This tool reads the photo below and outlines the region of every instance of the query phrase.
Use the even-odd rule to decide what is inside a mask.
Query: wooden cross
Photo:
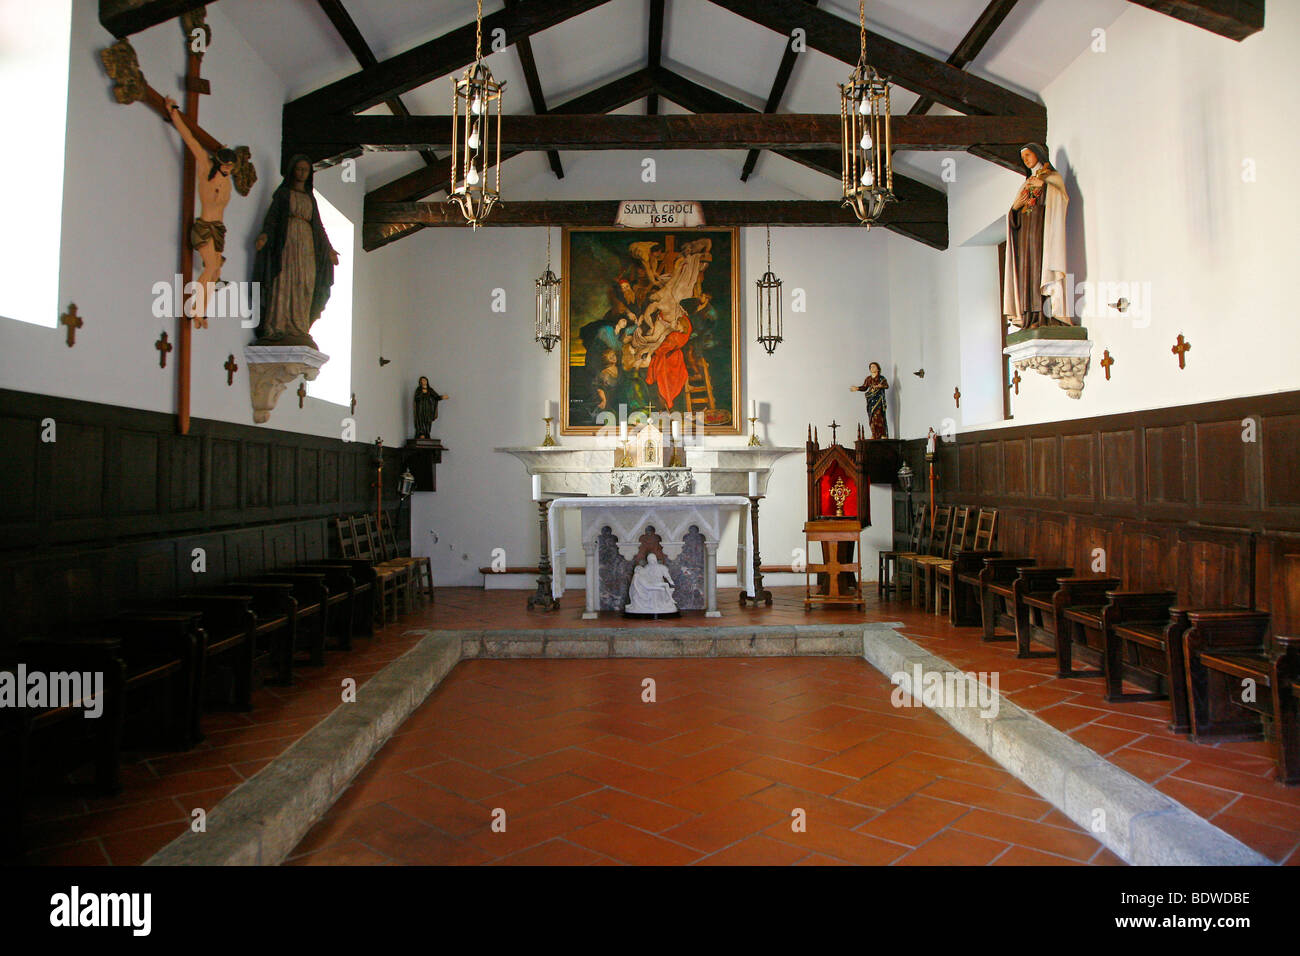
[[[836,444],[836,433],[839,426],[837,422],[833,420],[829,427],[831,428],[832,432],[832,445]]]
[[[1176,343],[1170,351],[1178,356],[1179,368],[1184,370],[1185,366],[1185,353],[1191,349],[1190,342],[1185,341],[1183,334],[1179,332]]]
[[[1114,363],[1114,360],[1107,348],[1103,353],[1103,357],[1100,363],[1104,370],[1106,380],[1110,380],[1111,376],[1111,367]]]
[[[357,404],[357,400],[356,393],[351,393],[350,411],[354,416]]]
[[[307,394],[305,386],[305,380],[300,382],[297,392],[299,408],[304,408],[304,401]]]
[[[171,352],[173,348],[172,344],[168,340],[168,335],[166,331],[163,331],[154,346],[159,351],[159,358],[160,368],[166,368],[167,354]]]
[[[74,303],[70,303],[67,312],[60,316],[60,323],[67,327],[67,334],[66,343],[69,348],[75,346],[75,336],[76,330],[84,325],[82,318],[77,313],[77,307]]]
[[[960,408],[960,401],[961,395],[959,387],[955,387],[953,395],[956,405],[956,407]]]
[[[1022,379],[1017,368],[1011,381],[1015,392],[1018,396],[1019,389],[1019,385]]]
[[[665,248],[662,260],[662,273],[665,275],[671,275],[673,266],[680,255],[675,248],[675,236],[671,234],[667,236],[665,243]]]
[[[233,376],[240,366],[235,362],[233,354],[230,354],[223,366],[227,373],[227,382],[229,388],[233,383]]]

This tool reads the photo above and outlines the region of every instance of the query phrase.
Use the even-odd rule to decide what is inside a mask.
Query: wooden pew
[[[256,577],[255,582],[286,583],[290,585],[295,604],[295,639],[293,653],[297,652],[299,643],[304,645],[308,655],[306,663],[312,666],[323,666],[325,662],[326,622],[329,604],[329,592],[326,582],[326,573],[322,568],[314,571],[265,573]]]
[[[305,562],[300,567],[307,570],[318,568],[335,568],[345,571],[350,582],[352,599],[349,605],[351,616],[351,633],[374,637],[374,622],[376,614],[377,575],[372,563],[355,558],[338,557]]]
[[[1184,660],[1190,709],[1192,739],[1199,743],[1212,739],[1258,739],[1263,736],[1261,714],[1271,716],[1271,649],[1268,636],[1270,617],[1269,613],[1231,608],[1188,610],[1190,625],[1183,635]],[[1243,694],[1241,682],[1247,679],[1255,680],[1257,697],[1252,705]]]
[[[257,619],[253,611],[251,595],[229,594],[184,594],[150,605],[159,609],[174,609],[200,612],[205,639],[197,683],[198,707],[215,698],[213,674],[216,668],[228,665],[233,676],[231,693],[225,701],[239,711],[252,710],[252,696],[257,668],[271,657],[266,651],[259,658],[256,635]]]
[[[292,686],[297,627],[297,604],[291,583],[267,581],[220,585],[212,593],[242,595],[248,598],[255,617],[254,637],[256,644],[255,654],[269,661],[275,674],[273,682],[282,686]]]

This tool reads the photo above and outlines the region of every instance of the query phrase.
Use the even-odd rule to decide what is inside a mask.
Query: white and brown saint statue
[[[1072,325],[1068,307],[1065,226],[1068,201],[1063,176],[1050,164],[1046,147],[1035,142],[1023,147],[1020,154],[1027,171],[1026,178],[1007,214],[1007,239],[1002,300],[1004,317],[1009,324],[1025,329],[1048,325]]]

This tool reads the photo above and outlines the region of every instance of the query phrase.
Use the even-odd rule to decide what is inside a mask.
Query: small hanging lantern
[[[536,309],[535,338],[549,354],[560,339],[560,303],[561,281],[551,270],[551,260],[550,229],[547,228],[547,264],[545,272],[536,280]]]
[[[767,270],[761,278],[757,280],[757,302],[756,321],[758,333],[757,340],[766,350],[768,354],[773,354],[777,345],[783,341],[782,330],[782,280],[775,276],[771,269],[770,224],[767,228]]]
[[[478,227],[500,199],[500,136],[503,83],[497,83],[482,58],[482,1],[477,2],[476,59],[454,86],[450,188],[449,198],[460,210],[466,221],[474,228]]]
[[[844,205],[850,206],[859,220],[869,226],[879,220],[887,203],[895,199],[892,189],[890,85],[866,60],[865,0],[860,0],[860,58],[846,83],[839,86],[841,94],[842,158],[842,185]]]

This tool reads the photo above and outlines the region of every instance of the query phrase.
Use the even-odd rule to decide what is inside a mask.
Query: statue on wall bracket
[[[416,439],[429,439],[432,426],[437,419],[439,402],[450,397],[444,394],[440,394],[430,386],[428,376],[421,376],[413,397],[413,409]]]
[[[1069,307],[1071,290],[1066,288],[1066,218],[1069,200],[1062,174],[1051,164],[1046,146],[1029,142],[1020,151],[1027,175],[1006,216],[1007,234],[1001,310],[1008,325],[1019,329],[1007,335],[1005,353],[1017,370],[1030,369],[1051,377],[1072,398],[1079,399],[1089,365],[1091,348],[1086,329],[1074,324]]]
[[[850,386],[851,390],[864,392],[872,439],[887,439],[887,405],[885,392],[889,389],[889,382],[882,374],[880,364],[872,361],[869,365],[869,374],[860,386]]]

